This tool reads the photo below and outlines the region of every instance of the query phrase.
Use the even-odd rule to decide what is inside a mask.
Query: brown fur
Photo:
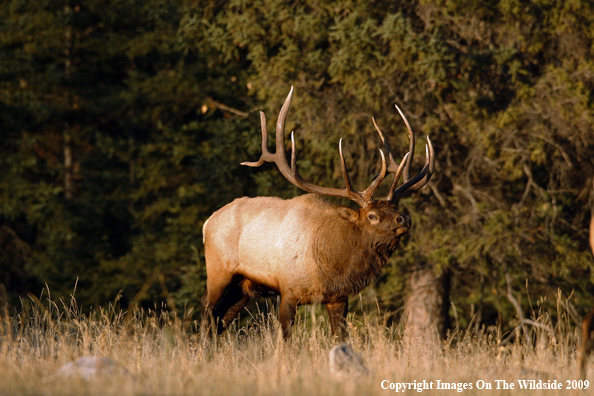
[[[586,376],[586,366],[588,358],[592,350],[592,334],[594,331],[594,309],[592,309],[588,315],[584,319],[582,325],[582,342],[577,355],[579,375],[584,380]],[[591,220],[590,229],[590,246],[594,255],[594,216]]]
[[[325,290],[329,293],[349,296],[357,294],[376,278],[396,247],[398,240],[390,235],[378,235],[368,232],[357,223],[352,223],[342,219],[338,219],[334,223],[332,218],[327,218],[325,222],[321,222],[314,234],[313,251],[318,277],[322,280]]]
[[[333,206],[317,194],[308,194],[288,200],[267,197],[243,198],[234,201],[213,214],[203,229],[207,272],[207,289],[202,301],[205,307],[203,325],[205,330],[212,326],[211,314],[220,333],[250,299],[257,295],[280,294],[282,303],[279,308],[281,324],[286,337],[290,336],[290,326],[294,318],[296,307],[301,304],[322,303],[327,305],[333,333],[343,339],[345,331],[344,321],[346,316],[349,296],[359,292],[375,279],[395,249],[401,237],[409,231],[410,219],[396,209],[395,205],[386,201],[373,201],[364,208],[355,210],[342,206]]]

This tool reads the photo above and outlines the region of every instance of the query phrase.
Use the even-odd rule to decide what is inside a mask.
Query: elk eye
[[[371,221],[377,221],[378,219],[378,218],[375,214],[371,213],[369,214],[368,215],[368,219]]]

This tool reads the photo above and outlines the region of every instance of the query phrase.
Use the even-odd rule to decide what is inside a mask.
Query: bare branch
[[[507,285],[507,297],[512,304],[513,304],[516,309],[520,324],[525,335],[526,339],[527,345],[529,344],[529,336],[527,331],[525,327],[526,321],[522,310],[520,305],[513,295],[511,284],[511,278],[508,272],[506,270],[505,277]]]
[[[249,115],[249,113],[233,108],[224,104],[213,99],[210,98],[206,101],[211,105],[224,111],[226,111],[236,115],[243,118],[247,118]]]

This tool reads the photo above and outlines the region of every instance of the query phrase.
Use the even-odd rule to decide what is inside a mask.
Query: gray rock
[[[84,356],[65,364],[59,368],[55,375],[56,378],[81,378],[88,381],[96,378],[100,376],[111,375],[127,375],[130,373],[111,359],[106,357],[90,356]]]
[[[330,370],[332,374],[338,377],[350,376],[369,375],[371,372],[365,365],[361,356],[354,351],[351,346],[345,343],[338,344],[329,352]]]

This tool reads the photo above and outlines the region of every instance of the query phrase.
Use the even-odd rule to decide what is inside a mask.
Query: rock
[[[55,377],[60,378],[81,378],[88,381],[96,378],[100,376],[111,375],[127,375],[130,373],[111,359],[106,357],[90,356],[83,356],[71,362],[62,365],[55,374]]]
[[[338,344],[329,352],[330,370],[332,374],[339,377],[346,376],[350,376],[369,375],[371,372],[365,365],[361,356],[354,351],[351,346],[345,343]]]

